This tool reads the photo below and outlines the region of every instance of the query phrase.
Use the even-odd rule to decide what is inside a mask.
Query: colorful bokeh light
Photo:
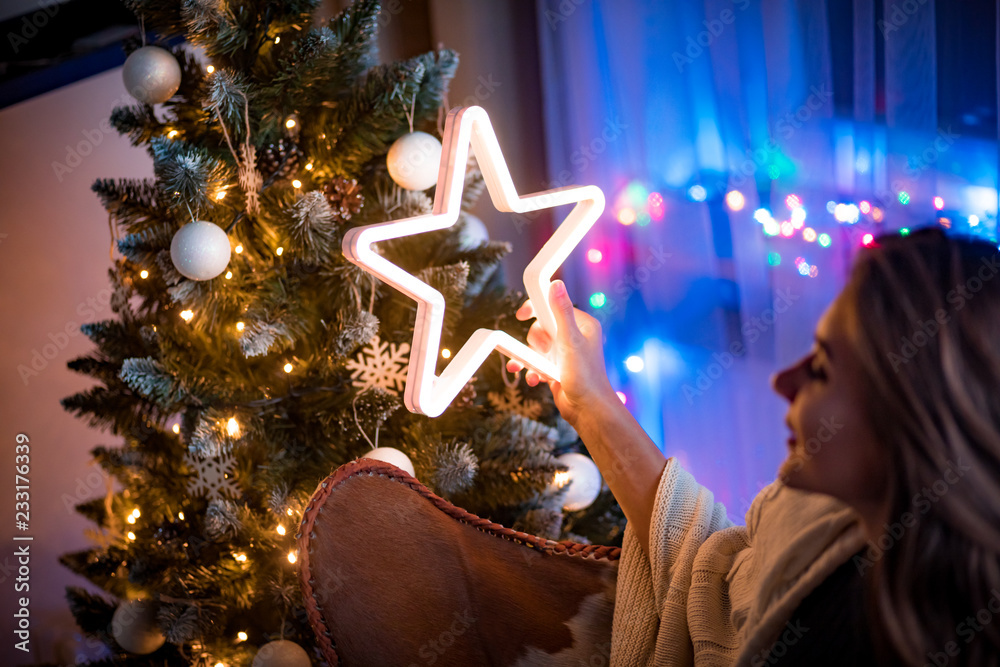
[[[745,199],[742,193],[736,190],[728,192],[725,199],[727,206],[733,211],[739,211],[743,209],[745,204]]]

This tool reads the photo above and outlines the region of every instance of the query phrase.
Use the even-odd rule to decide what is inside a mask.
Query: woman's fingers
[[[517,311],[516,310],[515,317],[520,321],[525,321],[535,316],[533,308],[530,299],[525,301]]]
[[[506,364],[507,370],[512,373],[517,373],[525,367],[521,363],[514,359],[509,359]]]
[[[529,330],[526,338],[529,346],[544,354],[548,352],[551,346],[552,339],[546,331],[536,322]]]

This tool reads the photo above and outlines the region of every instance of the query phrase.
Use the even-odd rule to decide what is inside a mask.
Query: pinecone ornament
[[[350,220],[351,216],[358,213],[364,204],[364,197],[361,191],[361,187],[355,179],[347,179],[340,177],[336,177],[323,187],[323,191],[335,214],[342,220]]]
[[[264,147],[258,159],[258,168],[263,174],[277,178],[287,178],[297,170],[302,154],[298,146],[290,140],[280,139],[278,141]]]
[[[475,387],[475,383],[477,378],[473,376],[457,395],[452,404],[453,406],[463,410],[475,407],[475,401],[477,397],[477,392]]]

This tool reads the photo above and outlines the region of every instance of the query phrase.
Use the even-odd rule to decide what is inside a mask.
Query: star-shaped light
[[[403,402],[410,411],[434,417],[442,413],[494,349],[518,361],[548,380],[559,380],[559,369],[554,362],[502,330],[478,329],[454,356],[440,376],[435,374],[446,302],[440,292],[378,254],[371,246],[377,242],[450,227],[458,221],[461,208],[462,190],[470,145],[474,151],[494,205],[499,211],[523,213],[575,203],[570,213],[525,269],[523,277],[525,287],[542,328],[554,337],[558,326],[547,299],[551,277],[603,212],[605,201],[603,193],[597,186],[567,186],[523,196],[517,194],[486,111],[477,106],[452,109],[445,122],[442,153],[432,212],[428,214],[350,229],[343,239],[343,251],[347,259],[417,301],[416,319]]]

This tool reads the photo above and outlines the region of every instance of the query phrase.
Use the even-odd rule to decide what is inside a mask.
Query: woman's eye
[[[810,377],[817,379],[825,379],[826,377],[825,371],[823,369],[820,365],[813,362],[808,365],[807,370]]]

